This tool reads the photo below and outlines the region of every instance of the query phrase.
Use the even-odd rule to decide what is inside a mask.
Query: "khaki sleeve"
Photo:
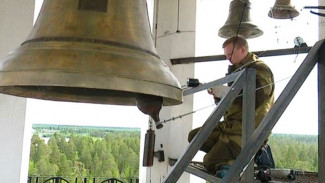
[[[274,80],[272,71],[270,70],[268,66],[263,63],[259,63],[261,64],[256,64],[256,66],[251,68],[255,68],[256,70],[256,107],[257,107],[262,104],[273,94],[274,90]]]

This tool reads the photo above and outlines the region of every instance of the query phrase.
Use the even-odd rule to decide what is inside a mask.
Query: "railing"
[[[93,178],[85,177],[70,177],[52,176],[29,176],[28,179],[27,183],[139,183],[139,179],[137,178],[120,178],[102,177],[91,177]]]

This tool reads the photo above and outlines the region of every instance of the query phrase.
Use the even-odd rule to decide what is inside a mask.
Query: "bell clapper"
[[[158,96],[148,95],[143,94],[139,94],[136,101],[136,104],[139,110],[145,114],[147,114],[155,121],[157,129],[162,128],[163,126],[160,122],[159,113],[162,107],[163,102],[163,98]]]

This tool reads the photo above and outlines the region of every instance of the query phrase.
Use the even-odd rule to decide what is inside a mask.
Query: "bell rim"
[[[288,5],[278,5],[273,7],[269,10],[268,15],[270,18],[279,19],[291,19],[296,17],[299,16],[299,12],[293,7]]]
[[[133,96],[137,93],[151,95],[160,96],[164,98],[163,106],[182,104],[182,91],[179,83],[176,78],[171,72],[165,63],[161,60],[153,55],[144,52],[140,50],[133,50],[129,48],[117,48],[110,45],[87,44],[87,48],[91,50],[94,55],[103,54],[106,59],[105,54],[112,54],[105,51],[110,50],[116,54],[113,58],[117,55],[121,56],[121,60],[133,57],[132,64],[143,70],[152,68],[156,68],[157,75],[162,77],[151,77],[152,80],[147,80],[145,75],[137,78],[131,77],[134,75],[119,75],[115,73],[90,73],[91,70],[86,72],[72,69],[84,63],[77,63],[72,67],[66,70],[55,68],[30,68],[29,62],[33,62],[33,58],[39,61],[40,54],[35,54],[43,49],[50,50],[50,56],[41,59],[48,60],[55,64],[57,61],[52,59],[59,57],[61,49],[65,50],[65,46],[74,45],[74,50],[68,50],[69,54],[68,57],[72,57],[77,55],[85,56],[85,46],[78,45],[82,43],[72,43],[54,42],[38,43],[34,42],[22,45],[13,52],[8,55],[0,63],[0,92],[3,93],[22,97],[43,99],[48,100],[92,103],[115,104],[115,103],[97,101],[97,103],[87,99],[83,100],[71,100],[67,98],[59,99],[54,96],[38,97],[32,97],[25,94],[27,90],[21,90],[21,87],[25,87],[38,85],[40,89],[50,87],[86,88],[85,82],[89,86],[91,86],[93,90],[102,89],[114,91],[125,91]],[[131,97],[132,101],[119,103],[116,105],[135,105],[134,97]],[[132,70],[127,70],[130,64],[125,64],[125,73],[132,73]],[[92,86],[93,81],[97,81],[102,80],[98,86]],[[31,55],[37,55],[29,60],[22,60]],[[17,64],[21,68],[11,68],[13,63]],[[75,79],[75,83],[70,81],[72,74]],[[49,80],[52,78],[61,78],[61,80]],[[130,88],[123,87],[123,83],[128,86],[133,86]],[[108,83],[118,83],[111,87]],[[151,60],[150,64],[143,60]],[[92,55],[88,55],[93,61]],[[81,46],[80,51],[77,45]],[[52,86],[47,83],[54,83]],[[149,90],[145,88],[153,88]],[[103,71],[108,71],[103,68]],[[140,63],[133,63],[137,61]],[[97,52],[93,52],[95,49]],[[48,63],[44,65],[48,66]],[[89,59],[88,57],[85,62]]]
[[[242,24],[238,32],[239,35],[241,35],[247,39],[255,38],[263,35],[263,31],[257,26],[247,22]],[[225,25],[219,29],[218,33],[218,37],[219,36],[223,38],[228,38],[232,36],[235,36],[237,32],[237,28],[233,28],[236,27],[238,27],[238,24],[227,24]],[[253,32],[257,34],[244,34],[242,33],[246,31],[247,32]],[[231,30],[233,31],[228,31]]]
[[[57,101],[91,103],[103,104],[124,105],[136,105],[136,98],[138,94],[151,95],[162,97],[164,106],[168,106],[181,104],[183,99],[182,89],[173,86],[165,85],[161,85],[160,83],[156,83],[145,81],[136,81],[125,78],[114,78],[110,81],[110,79],[106,78],[107,82],[122,82],[124,85],[131,86],[128,84],[136,82],[137,86],[136,91],[131,88],[126,89],[117,85],[113,87],[108,86],[99,88],[90,88],[81,83],[76,83],[73,85],[69,85],[66,83],[60,83],[60,81],[51,81],[52,83],[57,82],[54,86],[44,82],[35,86],[34,83],[24,83],[4,82],[8,77],[13,78],[9,75],[14,75],[17,82],[24,78],[24,79],[28,78],[28,74],[23,73],[19,76],[15,73],[0,73],[0,93],[21,97]],[[86,96],[69,93],[75,91],[79,91],[82,90],[86,90],[90,93],[101,93],[105,92],[109,96]],[[71,73],[66,73],[67,77],[72,78]],[[40,78],[44,77],[42,74],[38,73]],[[50,93],[54,90],[61,92]],[[155,90],[148,90],[148,88],[155,88]],[[88,75],[89,80],[94,80]],[[62,73],[54,73],[56,74],[63,75]],[[77,75],[74,77],[79,77],[82,75]],[[71,98],[71,96],[76,97],[78,98]],[[48,76],[48,73],[44,74]],[[141,89],[139,91],[139,85]],[[67,93],[64,91],[70,91]]]

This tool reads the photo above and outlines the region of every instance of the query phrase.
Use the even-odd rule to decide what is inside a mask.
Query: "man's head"
[[[227,59],[233,64],[237,64],[241,62],[246,56],[249,50],[248,45],[248,44],[245,38],[241,36],[234,36],[229,38],[223,43],[222,48],[224,49],[224,53]]]

